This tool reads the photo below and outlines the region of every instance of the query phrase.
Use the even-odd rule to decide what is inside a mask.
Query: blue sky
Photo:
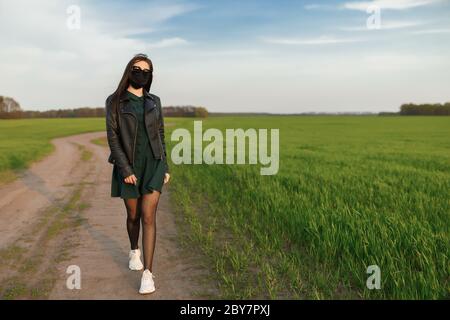
[[[114,90],[128,60],[137,52],[147,53],[154,63],[155,73],[151,91],[160,96],[164,105],[201,105],[212,111],[273,112],[290,113],[295,112],[396,111],[402,102],[450,102],[450,0],[294,1],[112,1],[64,0],[26,1],[0,1],[0,94],[16,98],[25,109],[39,110],[88,106],[103,106],[106,96]],[[381,29],[368,29],[366,21],[372,15],[365,10],[374,5],[380,9]],[[72,15],[66,10],[74,4],[80,11],[79,29],[69,29],[66,22]]]

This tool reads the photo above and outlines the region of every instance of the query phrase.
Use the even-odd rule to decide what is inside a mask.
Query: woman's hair
[[[131,72],[132,68],[135,63],[140,61],[144,61],[148,63],[150,68],[150,75],[148,83],[142,88],[148,92],[149,92],[152,83],[153,75],[153,65],[151,61],[146,54],[137,54],[129,61],[123,73],[122,77],[116,90],[112,95],[112,103],[115,110],[117,110],[118,104],[122,95],[127,89],[129,86],[129,76]]]

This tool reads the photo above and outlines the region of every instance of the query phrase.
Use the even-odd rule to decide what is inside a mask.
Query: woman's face
[[[152,73],[150,63],[147,62],[143,60],[141,60],[134,63],[131,70],[130,69],[129,78],[129,84],[135,89],[140,89],[144,87],[149,84],[150,79],[151,81]]]
[[[138,61],[133,64],[133,67],[138,67],[143,70],[146,71],[150,71],[150,66],[146,61],[142,60],[140,61]]]

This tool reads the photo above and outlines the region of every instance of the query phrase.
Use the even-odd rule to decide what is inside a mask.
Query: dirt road
[[[156,292],[144,296],[137,293],[140,283],[141,271],[129,271],[128,266],[129,243],[125,225],[126,214],[122,198],[110,198],[110,187],[112,167],[107,161],[109,147],[91,143],[93,139],[105,137],[105,132],[96,132],[54,139],[52,143],[56,146],[56,150],[42,161],[35,163],[14,182],[0,187],[0,298],[13,299],[45,298],[54,299],[204,299],[217,297],[218,291],[213,278],[205,266],[201,256],[192,249],[187,249],[180,245],[180,239],[169,199],[170,183],[164,186],[157,212],[157,237],[154,265]],[[66,282],[68,277],[67,268],[72,265],[79,266],[81,273],[81,289],[67,289]]]

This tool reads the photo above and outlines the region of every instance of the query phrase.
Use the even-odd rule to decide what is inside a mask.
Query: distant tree
[[[197,107],[195,110],[195,116],[198,117],[206,118],[208,116],[208,112],[206,108],[202,107]]]
[[[163,108],[163,112],[164,116],[171,117],[206,117],[208,116],[208,112],[206,108],[202,107],[186,106],[168,106]]]
[[[450,102],[443,104],[417,104],[409,103],[401,105],[400,110],[400,115],[432,115],[441,116],[450,115]]]
[[[12,98],[3,96],[0,96],[0,112],[14,112],[21,111],[20,104]]]

